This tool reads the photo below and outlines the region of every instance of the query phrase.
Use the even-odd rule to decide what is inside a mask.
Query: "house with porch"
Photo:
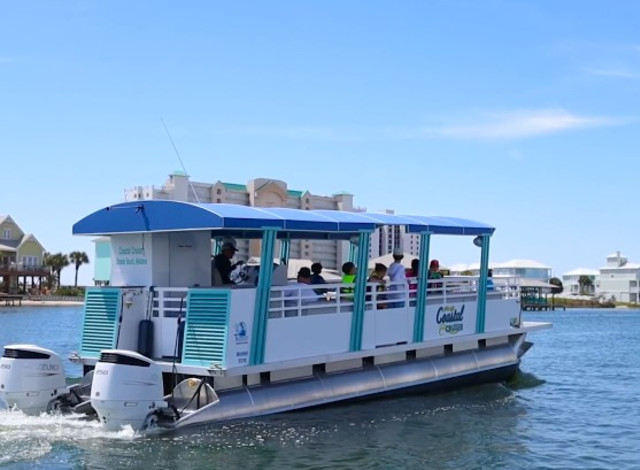
[[[42,278],[46,276],[47,272],[43,267],[44,247],[33,234],[25,233],[9,215],[0,216],[0,292],[15,293],[21,290],[25,290],[30,286],[40,285]]]

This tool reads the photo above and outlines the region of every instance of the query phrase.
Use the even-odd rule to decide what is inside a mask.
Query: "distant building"
[[[606,266],[600,268],[599,274],[596,278],[596,287],[595,291],[597,295],[601,295],[607,298],[615,298],[615,301],[637,303],[640,298],[640,264],[633,263],[629,263],[626,257],[625,257],[618,251],[606,257]]]
[[[537,261],[524,259],[515,259],[501,263],[489,263],[489,268],[493,270],[493,277],[517,277],[548,282],[551,277],[551,268]],[[459,275],[463,274],[478,275],[481,266],[477,263],[467,264],[460,263],[452,265],[449,269],[452,275]]]
[[[391,253],[396,249],[400,249],[407,253],[413,257],[419,257],[420,241],[420,234],[415,234],[407,233],[405,227],[395,226],[382,226],[374,231],[371,237],[369,255],[370,259],[379,257]],[[383,213],[390,214],[394,214],[394,210],[384,210]]]
[[[596,278],[599,274],[598,270],[586,268],[578,268],[562,275],[563,293],[578,295],[594,295],[596,288]],[[591,282],[582,286],[580,283],[580,278],[587,279]]]
[[[19,282],[22,278],[22,288],[25,289],[29,285],[28,280],[30,279],[30,285],[34,287],[36,277],[39,285],[40,278],[46,276],[47,273],[42,266],[45,249],[33,234],[25,233],[9,215],[0,216],[0,291],[7,292],[17,291]]]
[[[316,209],[354,211],[363,211],[353,206],[353,195],[346,192],[337,193],[330,196],[313,194],[307,191],[289,189],[286,183],[279,180],[263,178],[254,179],[242,184],[218,181],[211,183],[193,182],[184,172],[173,172],[161,187],[147,186],[138,186],[125,190],[125,201],[158,199],[208,203],[227,203],[258,207],[283,207],[307,210]],[[290,258],[308,259],[321,262],[326,269],[339,269],[344,262],[348,260],[349,252],[348,242],[319,240],[291,240]],[[253,256],[259,256],[260,241],[237,240],[238,250],[237,258],[246,260]]]

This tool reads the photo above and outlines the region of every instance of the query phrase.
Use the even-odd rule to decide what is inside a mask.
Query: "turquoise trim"
[[[358,248],[357,244],[350,240],[349,245],[349,256],[348,260],[351,262],[355,263],[357,262],[358,254]]]
[[[481,254],[480,271],[478,289],[478,300],[476,326],[476,333],[484,333],[485,329],[486,305],[487,281],[488,274],[489,252],[490,238],[487,234],[481,236],[482,241]]]
[[[251,347],[250,364],[255,365],[262,364],[264,360],[270,292],[273,269],[272,270],[277,230],[273,229],[265,229],[263,232],[260,268],[256,293],[256,297],[251,341]]]
[[[287,265],[290,257],[290,238],[286,237],[288,238],[280,239],[280,261],[281,263]]]
[[[413,342],[422,342],[424,339],[424,334],[425,316],[427,300],[429,257],[431,232],[421,233],[419,257],[420,262],[419,265],[418,282],[416,294],[416,304],[414,318]]]
[[[118,288],[90,288],[86,290],[84,308],[83,330],[81,344],[81,357],[99,358],[101,350],[116,348],[117,344],[118,327],[122,305],[122,289]]]
[[[228,325],[230,305],[230,291],[221,289],[189,289],[187,297],[187,307],[184,340],[181,364],[210,367],[212,363],[218,364],[225,367],[226,345],[228,334]]]
[[[365,307],[365,299],[367,275],[369,246],[371,232],[363,232],[359,234],[357,267],[354,296],[354,302],[352,318],[350,342],[350,352],[361,350]]]

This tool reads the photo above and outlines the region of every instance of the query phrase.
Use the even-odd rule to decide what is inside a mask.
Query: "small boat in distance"
[[[518,294],[512,289],[487,289],[489,241],[495,228],[479,222],[457,218],[251,207],[228,204],[196,204],[184,202],[154,200],[116,204],[96,211],[74,224],[73,234],[111,237],[112,285],[87,289],[80,350],[71,359],[82,364],[86,375],[81,384],[67,388],[60,359],[54,352],[32,345],[6,345],[0,364],[0,403],[34,413],[49,410],[67,410],[95,415],[107,430],[130,426],[136,430],[155,428],[177,429],[192,425],[247,418],[353,399],[435,387],[508,379],[516,371],[522,355],[528,350],[527,333],[552,326],[547,323],[522,322]],[[282,270],[287,266],[290,239],[339,240],[352,244],[351,257],[358,269],[353,283],[324,284],[319,292],[301,284],[289,284]],[[378,226],[401,226],[409,233],[420,234],[420,267],[415,278],[389,285],[387,292],[375,288],[379,284],[366,282],[370,237]],[[467,236],[480,248],[481,268],[478,277],[446,277],[433,282],[427,277],[431,236]],[[235,277],[240,285],[217,285],[211,262],[212,251],[223,240],[247,239],[260,248],[260,263]],[[272,263],[278,246],[281,264]]]

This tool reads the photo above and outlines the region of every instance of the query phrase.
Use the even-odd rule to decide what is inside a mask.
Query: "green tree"
[[[71,263],[74,263],[75,267],[75,276],[74,287],[77,287],[78,283],[78,272],[81,265],[89,263],[89,259],[86,253],[78,251],[74,251],[69,254],[69,259]]]
[[[43,260],[43,264],[48,267],[51,273],[51,278],[48,279],[48,282],[51,288],[52,282],[58,287],[60,287],[60,278],[62,269],[70,264],[69,260],[67,255],[60,253],[53,254],[45,253]]]
[[[563,285],[562,281],[558,278],[554,277],[549,280],[549,283],[555,286],[555,287],[550,290],[553,295],[562,293],[563,291]]]
[[[581,295],[584,294],[589,294],[590,292],[590,287],[594,286],[593,285],[593,282],[590,277],[585,275],[581,275],[578,280],[579,288],[579,292]]]

